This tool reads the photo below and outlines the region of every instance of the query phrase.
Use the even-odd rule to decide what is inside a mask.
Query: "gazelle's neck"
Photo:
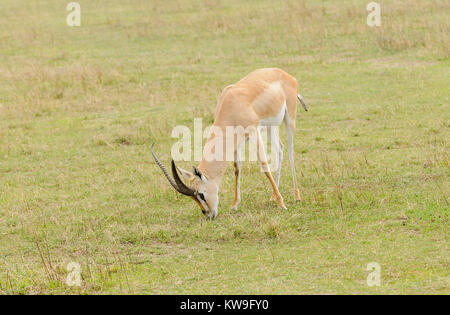
[[[205,145],[203,152],[203,156],[198,168],[207,178],[209,180],[213,180],[220,184],[222,178],[226,170],[229,163],[226,159],[227,153],[227,149],[226,140],[225,128],[221,128],[216,125],[215,127],[223,131],[218,134],[211,133]],[[209,151],[215,152],[221,149],[222,153],[217,156],[213,153]],[[218,147],[222,146],[222,148]]]
[[[217,184],[221,184],[220,183],[229,163],[226,161],[208,161],[204,159],[203,158],[198,167],[198,168],[204,176],[205,175],[208,180],[212,180],[217,182]]]

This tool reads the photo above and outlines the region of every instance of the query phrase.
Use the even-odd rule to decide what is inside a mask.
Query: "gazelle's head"
[[[153,152],[153,143],[152,145],[152,154],[157,164],[161,169],[171,185],[176,191],[193,199],[200,207],[204,215],[209,219],[214,219],[218,213],[218,206],[219,202],[218,197],[218,185],[214,180],[209,180],[195,167],[193,167],[193,172],[186,171],[176,166],[174,161],[171,162],[171,167],[173,178],[171,176]],[[190,181],[189,186],[185,185],[179,176],[177,170],[182,174],[182,176]]]

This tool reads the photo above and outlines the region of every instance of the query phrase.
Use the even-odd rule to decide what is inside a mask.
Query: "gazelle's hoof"
[[[298,189],[296,189],[294,195],[294,200],[297,201],[301,201],[301,198],[300,193]]]
[[[230,210],[238,210],[238,203],[234,203],[230,206]]]
[[[284,210],[288,209],[287,208],[284,203],[283,198],[282,199],[281,194],[278,199],[277,197],[277,202],[278,206],[279,206]]]

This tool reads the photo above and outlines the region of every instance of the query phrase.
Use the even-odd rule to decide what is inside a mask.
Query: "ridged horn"
[[[193,196],[195,195],[195,191],[185,185],[180,179],[176,171],[176,167],[173,160],[172,161],[172,172],[174,175],[175,180],[171,177],[167,170],[156,156],[153,150],[154,144],[154,142],[151,147],[151,152],[156,162],[169,182],[176,191],[182,194],[189,196]],[[180,185],[177,183],[181,183]]]
[[[192,189],[184,184],[180,178],[178,174],[176,166],[174,161],[173,159],[171,163],[172,169],[172,173],[176,183],[179,188],[179,192],[187,196],[195,196],[196,194],[195,190]]]

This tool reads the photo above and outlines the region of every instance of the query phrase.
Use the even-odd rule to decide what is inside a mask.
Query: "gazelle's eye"
[[[203,193],[199,193],[198,195],[200,198],[201,199],[204,201],[205,201],[205,198]]]

